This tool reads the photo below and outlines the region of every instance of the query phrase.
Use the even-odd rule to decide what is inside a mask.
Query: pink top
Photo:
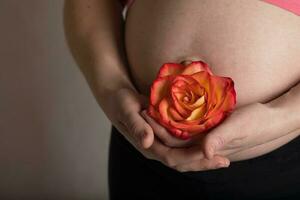
[[[298,15],[300,15],[300,0],[264,0],[264,1],[275,5],[292,12]]]
[[[264,1],[271,4],[275,5],[291,12],[295,13],[296,15],[300,15],[300,0],[262,0]],[[124,8],[126,6],[128,8],[129,8],[131,4],[132,4],[134,0],[119,0]]]

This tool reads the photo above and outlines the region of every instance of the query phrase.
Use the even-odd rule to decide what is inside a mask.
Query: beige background
[[[73,61],[65,43],[62,24],[62,12],[63,0],[0,0],[0,7],[0,112],[0,200],[7,200],[13,199],[24,200],[46,199],[81,200],[107,199],[107,159],[110,124],[97,105],[83,77]]]

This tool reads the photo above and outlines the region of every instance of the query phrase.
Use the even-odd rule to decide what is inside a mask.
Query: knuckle
[[[216,142],[218,146],[223,146],[225,144],[225,140],[224,137],[223,137],[219,135],[217,135],[216,138]]]

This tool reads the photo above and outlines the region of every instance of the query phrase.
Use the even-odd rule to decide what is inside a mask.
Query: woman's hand
[[[278,131],[282,131],[280,120],[286,120],[278,116],[281,114],[265,105],[260,103],[254,103],[238,108],[220,124],[210,131],[208,134],[199,136],[199,138],[186,141],[181,141],[174,137],[164,128],[145,113],[143,116],[152,127],[156,136],[164,143],[171,146],[197,146],[202,149],[205,156],[209,159],[216,155],[220,155],[227,158],[231,161],[239,161],[257,157],[272,151],[285,144],[298,136],[299,136],[300,131],[298,130],[283,134],[278,134]],[[177,166],[178,171],[198,171],[198,169],[202,167],[202,162],[199,160]]]
[[[146,110],[143,110],[141,113],[143,117],[149,124],[152,128],[155,136],[161,142],[165,145],[169,147],[176,148],[188,147],[192,146],[196,144],[200,145],[202,141],[201,139],[205,136],[204,134],[200,134],[196,136],[194,136],[186,140],[180,139],[174,136],[164,127],[157,122],[152,118],[149,116]]]
[[[118,90],[112,94],[106,95],[105,100],[105,104],[101,106],[108,117],[112,123],[126,138],[129,142],[137,148],[141,148],[146,149],[150,147],[153,143],[154,137],[152,129],[142,118],[139,113],[140,111],[146,104],[145,98],[141,95],[131,89],[123,88]]]
[[[197,160],[201,162],[201,166],[198,171],[203,170],[213,169],[229,166],[229,160],[217,155],[209,160],[205,158],[201,149],[197,146],[186,148],[170,148],[159,141],[154,135],[153,130],[149,124],[144,119],[141,115],[141,111],[148,106],[147,102],[147,98],[130,89],[121,89],[114,93],[105,97],[105,104],[102,97],[102,107],[106,114],[113,124],[125,137],[131,144],[147,158],[156,160],[161,162],[167,166],[174,169],[183,164],[189,163]]]
[[[283,124],[287,121],[289,116],[282,114],[280,110],[273,109],[261,103],[254,103],[239,108],[236,110],[222,123],[210,132],[204,139],[203,144],[204,152],[207,158],[211,158],[215,154],[219,154],[227,157],[232,161],[243,160],[253,158],[262,155],[275,149],[291,140],[299,135],[299,130],[289,132],[289,127],[284,127]]]

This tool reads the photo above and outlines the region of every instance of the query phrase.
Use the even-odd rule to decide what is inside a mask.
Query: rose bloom
[[[198,134],[207,132],[210,129],[223,121],[234,109],[236,102],[236,93],[234,87],[234,83],[232,79],[228,77],[223,77],[214,75],[207,64],[201,61],[194,61],[188,65],[169,63],[164,64],[159,71],[157,77],[154,81],[151,87],[150,102],[148,110],[148,114],[177,138],[186,139]]]

